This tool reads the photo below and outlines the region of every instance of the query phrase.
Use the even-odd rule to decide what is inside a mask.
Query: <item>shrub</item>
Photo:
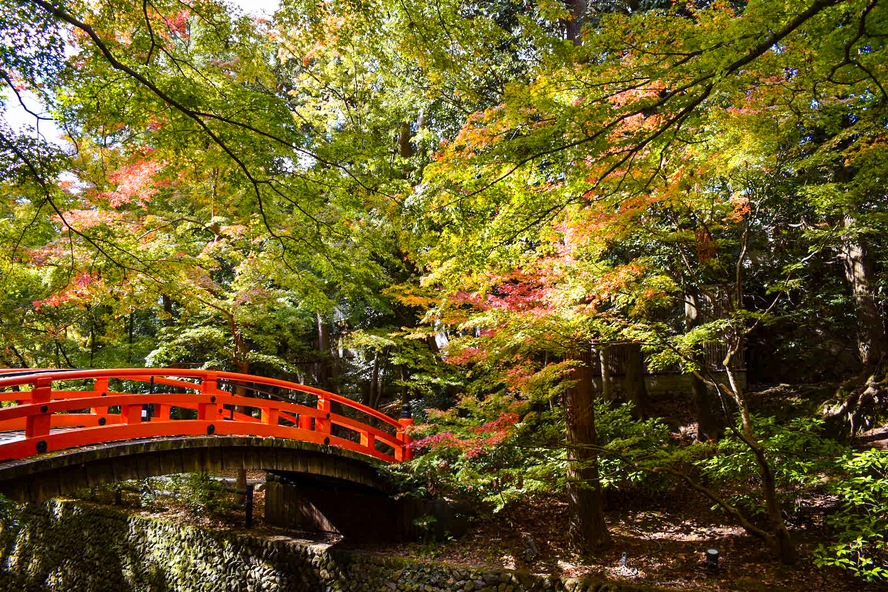
[[[831,484],[831,488],[841,501],[841,508],[828,521],[836,532],[836,542],[819,546],[815,552],[815,563],[820,566],[835,566],[848,570],[865,581],[888,581],[888,544],[885,537],[888,530],[888,451],[876,450],[868,450],[847,455],[841,459],[840,466],[844,474]]]

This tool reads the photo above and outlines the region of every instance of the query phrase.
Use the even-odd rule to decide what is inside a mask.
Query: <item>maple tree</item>
[[[570,266],[575,275],[558,278],[565,297],[550,308],[582,310],[602,338],[612,334],[646,343],[653,363],[682,363],[722,398],[721,407],[736,410],[742,427],[734,433],[754,452],[771,527],[768,533],[741,518],[747,530],[769,542],[786,562],[796,556],[784,522],[768,450],[760,443],[733,365],[743,346],[743,336],[770,319],[795,282],[798,263],[789,261],[782,276],[770,276],[771,304],[750,310],[742,306],[753,232],[770,232],[761,223],[782,204],[769,188],[782,185],[782,174],[797,178],[793,199],[804,199],[823,215],[823,205],[813,195],[868,199],[856,190],[865,178],[846,165],[846,182],[834,182],[836,147],[845,155],[866,149],[883,130],[880,37],[868,26],[879,27],[883,9],[877,3],[824,1],[799,7],[776,3],[733,6],[723,3],[603,17],[594,31],[587,29],[584,42],[564,52],[528,86],[514,87],[499,106],[474,114],[426,172],[437,185],[428,206],[448,238],[437,242],[427,256],[430,283],[440,283],[450,295],[470,290],[481,296],[510,288],[504,269],[525,275],[527,268]],[[884,323],[873,305],[872,281],[864,262],[848,262],[863,339],[877,352]],[[684,329],[668,311],[688,298],[691,307],[723,300],[722,314]],[[726,341],[722,370],[727,385],[707,375],[694,354],[704,343]],[[551,286],[530,286],[540,301],[554,301]],[[846,241],[846,260],[863,258],[863,247]],[[848,133],[823,133],[843,119]],[[883,191],[866,184],[870,199],[883,197]],[[620,279],[601,289],[608,272]],[[485,323],[491,316],[483,311],[474,323]],[[539,310],[530,306],[522,311],[532,318]],[[590,279],[577,277],[586,263]],[[817,223],[837,228],[828,216]],[[811,245],[816,254],[826,245]]]

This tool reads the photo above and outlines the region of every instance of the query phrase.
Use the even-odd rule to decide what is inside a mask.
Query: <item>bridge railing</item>
[[[24,431],[24,438],[0,443],[0,461],[71,448],[132,439],[168,436],[242,435],[285,438],[345,448],[390,462],[408,460],[413,457],[407,429],[414,421],[408,418],[394,419],[376,410],[343,396],[308,386],[282,380],[237,373],[184,369],[104,369],[100,370],[0,370],[0,432]],[[149,393],[124,392],[123,386],[128,381],[147,383]],[[155,392],[159,389],[179,392]]]

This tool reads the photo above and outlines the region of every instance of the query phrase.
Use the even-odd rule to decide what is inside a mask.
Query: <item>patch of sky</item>
[[[228,3],[230,5],[239,8],[249,15],[256,17],[271,17],[278,9],[280,5],[280,0],[236,0]]]
[[[17,94],[7,88],[2,97],[3,108],[2,117],[5,124],[11,129],[19,134],[23,135],[39,137],[49,143],[64,147],[63,133],[57,126],[54,120],[40,100],[33,93],[26,91],[21,91]]]

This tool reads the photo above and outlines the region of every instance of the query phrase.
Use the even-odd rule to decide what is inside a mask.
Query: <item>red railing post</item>
[[[94,391],[99,397],[107,393],[109,389],[109,378],[97,378],[94,382]]]
[[[140,405],[125,405],[121,406],[121,421],[125,424],[135,424],[142,423],[142,415],[143,405],[139,404]],[[152,375],[151,380],[151,392],[153,392],[153,384],[154,378]]]
[[[142,422],[142,405],[121,405],[121,416],[123,424],[136,424]]]
[[[267,424],[278,425],[279,421],[279,409],[267,407],[261,407],[261,422]]]
[[[143,422],[143,404],[134,404],[132,405],[125,405],[121,406],[121,412],[122,422],[125,424],[139,424]],[[151,377],[152,385],[151,391],[153,392],[153,376]]]
[[[94,382],[94,391],[97,396],[106,396],[109,389],[109,380],[106,378],[97,378]],[[102,416],[108,416],[108,406],[94,407],[92,411],[95,415]]]
[[[51,414],[43,410],[45,407],[44,405],[39,413],[27,416],[25,434],[26,438],[34,438],[49,435],[51,424]],[[34,387],[30,392],[30,404],[50,403],[51,399],[51,380],[38,380],[34,383]]]
[[[318,396],[317,405],[318,410],[321,412],[322,416],[315,419],[315,430],[320,433],[325,434],[331,434],[331,428],[330,416],[331,412],[331,402],[327,397]]]
[[[399,418],[396,439],[401,445],[400,449],[395,449],[395,457],[396,461],[408,461],[413,459],[413,451],[409,446],[411,439],[407,433],[408,427],[414,425],[414,421],[411,415],[411,411],[409,405],[405,403],[402,408],[401,418]]]
[[[413,451],[409,447],[411,439],[406,432],[408,426],[412,426],[415,421],[411,418],[405,419],[403,418],[398,421],[399,425],[396,436],[397,441],[401,443],[400,449],[395,449],[395,459],[398,461],[405,461],[412,460],[413,456]]]
[[[368,432],[361,432],[360,437],[361,445],[366,447],[371,450],[375,451],[376,438],[375,434]]]
[[[214,421],[218,419],[220,406],[214,399],[218,393],[217,376],[215,373],[209,373],[202,379],[201,390],[203,394],[211,396],[211,402],[207,403],[202,403],[198,405],[198,420],[205,420]]]
[[[171,414],[171,405],[165,404],[155,404],[155,416],[160,420],[170,420]]]

